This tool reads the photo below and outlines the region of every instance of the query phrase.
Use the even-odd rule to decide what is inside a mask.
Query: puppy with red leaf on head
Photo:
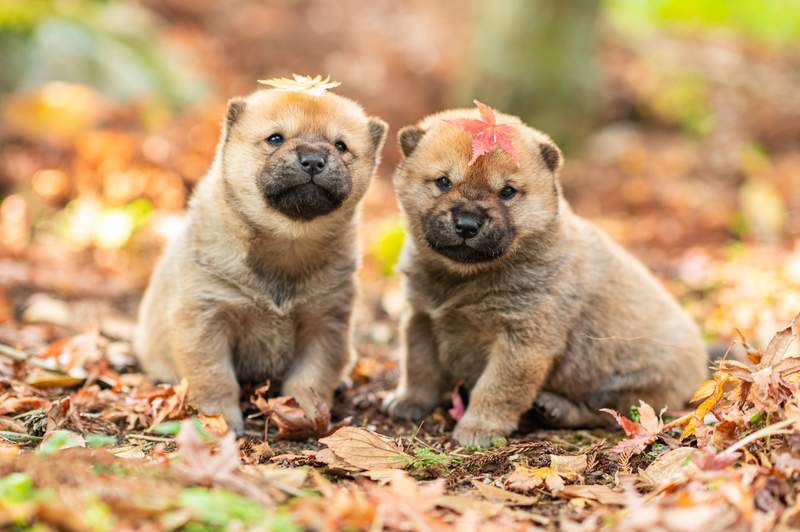
[[[558,177],[563,155],[548,136],[524,124],[519,118],[501,114],[476,101],[477,109],[444,111],[400,130],[398,139],[404,157],[393,179],[410,231],[401,260],[409,306],[403,325],[404,346],[399,386],[383,403],[393,416],[412,419],[423,417],[461,380],[469,391],[469,401],[453,435],[460,444],[485,446],[516,429],[522,415],[531,409],[547,426],[569,428],[607,425],[612,419],[598,411],[603,408],[625,411],[639,400],[660,407],[680,408],[706,376],[708,360],[699,328],[643,265],[592,224],[573,213],[562,194]]]

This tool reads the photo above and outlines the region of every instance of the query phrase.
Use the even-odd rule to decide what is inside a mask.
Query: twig
[[[125,435],[126,438],[131,439],[136,439],[153,442],[165,442],[167,443],[176,441],[172,438],[160,437],[134,433],[130,433]]]
[[[7,345],[0,343],[0,355],[15,362],[24,362],[30,365],[53,372],[53,373],[66,374],[66,371],[58,368],[51,367],[48,363],[43,360],[29,356],[24,352]]]
[[[28,356],[23,352],[5,344],[0,343],[0,354],[14,361],[20,362],[27,360]]]
[[[9,431],[0,431],[0,438],[2,438],[13,443],[33,443],[41,441],[43,437],[33,436],[28,434],[20,433]]]
[[[793,431],[788,431],[780,430],[785,427],[798,422],[800,418],[791,418],[765,427],[749,435],[730,446],[719,454],[731,454],[757,440],[766,437],[774,435],[791,433]]]

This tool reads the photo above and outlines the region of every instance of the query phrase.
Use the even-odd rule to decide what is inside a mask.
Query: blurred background
[[[354,98],[392,125],[383,163],[365,203],[363,288],[359,306],[359,346],[367,361],[392,352],[396,344],[396,321],[403,301],[394,267],[404,234],[389,181],[399,155],[394,139],[397,129],[439,109],[470,104],[475,97],[548,133],[564,148],[567,159],[562,175],[565,193],[578,213],[593,220],[648,264],[701,323],[710,341],[728,342],[739,331],[760,345],[800,309],[800,0],[506,0],[494,2],[459,0],[289,0],[0,0],[0,341],[26,348],[44,344],[69,330],[96,327],[124,338],[152,267],[166,239],[178,229],[188,196],[211,162],[226,98],[255,90],[257,79],[300,73],[329,75],[343,84],[336,92]]]

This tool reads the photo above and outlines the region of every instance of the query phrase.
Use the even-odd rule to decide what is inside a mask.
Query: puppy
[[[376,169],[388,126],[380,118],[368,117],[357,103],[329,92],[314,96],[302,92],[261,90],[242,98],[233,98],[228,104],[221,137],[211,169],[198,185],[190,203],[187,227],[170,243],[155,270],[141,304],[134,348],[145,371],[164,382],[186,377],[191,401],[204,413],[222,413],[230,427],[240,433],[244,427],[239,405],[240,381],[282,380],[282,394],[294,396],[306,413],[314,412],[320,400],[328,405],[351,356],[350,325],[355,273],[359,259],[356,238],[357,207]]]
[[[456,124],[479,118],[475,110],[452,110],[430,116],[398,132],[403,159],[393,180],[410,231],[400,263],[410,308],[403,325],[404,344],[399,385],[383,405],[393,416],[415,419],[427,414],[457,382],[470,389],[468,408],[452,435],[461,444],[488,445],[495,436],[507,435],[517,427],[521,415],[533,407],[549,426],[566,428],[605,425],[610,418],[597,410],[606,406],[624,412],[639,399],[657,407],[680,408],[706,376],[707,354],[698,327],[643,266],[592,224],[573,213],[561,193],[557,174],[562,164],[562,153],[547,136],[508,115],[495,115],[513,144],[508,151],[496,148],[474,160],[472,136]]]

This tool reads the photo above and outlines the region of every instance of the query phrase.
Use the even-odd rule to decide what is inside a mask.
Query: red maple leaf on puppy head
[[[444,120],[446,122],[459,127],[471,135],[472,139],[472,156],[468,164],[472,165],[480,156],[490,153],[497,147],[509,154],[518,166],[519,162],[510,136],[514,128],[510,125],[497,123],[494,109],[481,102],[473,100],[480,113],[481,119],[462,119]]]

